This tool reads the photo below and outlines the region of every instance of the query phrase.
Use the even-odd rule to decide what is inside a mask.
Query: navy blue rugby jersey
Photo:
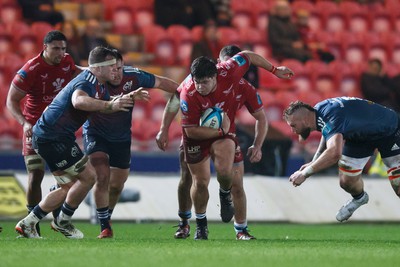
[[[129,112],[124,112],[122,111],[109,114],[99,113],[99,112],[91,114],[83,127],[83,134],[94,135],[99,135],[111,142],[119,142],[132,140],[131,139],[132,110]],[[152,74],[139,69],[128,66],[124,66],[123,71],[123,76],[121,84],[116,87],[107,83],[107,88],[109,92],[110,96],[115,96],[129,93],[141,87],[148,88],[154,87],[155,81],[155,76]]]
[[[75,133],[83,124],[87,119],[90,113],[86,111],[78,110],[74,108],[71,101],[72,95],[76,89],[85,91],[90,97],[103,100],[109,100],[110,98],[109,94],[105,87],[99,83],[96,77],[89,70],[85,70],[67,84],[54,99],[45,110],[33,128],[33,133],[37,136],[45,139],[62,141],[66,139],[75,140]]]
[[[392,110],[383,106],[367,100],[353,97],[339,97],[335,98],[331,98],[320,102],[315,105],[317,117],[317,130],[322,132],[323,137],[327,140],[336,133],[341,133],[345,140],[356,142],[373,141],[391,135],[397,130],[399,121],[398,115]]]

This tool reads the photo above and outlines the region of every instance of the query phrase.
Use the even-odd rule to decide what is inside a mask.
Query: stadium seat
[[[337,83],[336,76],[332,72],[328,64],[321,61],[312,60],[305,63],[305,67],[311,75],[314,87],[314,91],[324,96],[329,95],[337,89]]]
[[[143,28],[149,25],[153,25],[155,23],[154,20],[154,14],[152,10],[150,9],[144,8],[140,8],[135,11],[135,20],[134,24],[135,24],[136,31],[140,32]]]
[[[394,23],[392,15],[383,5],[375,5],[374,8],[374,12],[370,12],[369,14],[370,28],[373,32],[389,32],[394,30],[394,26],[393,23]]]
[[[252,15],[251,11],[249,10],[235,10],[233,16],[231,20],[231,25],[236,28],[238,29],[245,28],[243,29],[249,28],[253,26]]]
[[[218,27],[217,33],[218,37],[218,42],[221,47],[222,47],[229,44],[235,44],[240,46],[240,38],[239,33],[235,28],[226,26],[221,26],[223,27]]]
[[[37,55],[41,50],[43,46],[38,46],[39,41],[37,40],[36,35],[30,34],[25,34],[27,35],[20,36],[18,43],[18,52],[21,57],[22,57],[23,61],[26,61]]]
[[[389,60],[391,55],[390,46],[387,42],[388,42],[386,34],[377,32],[371,32],[367,34],[365,39],[367,48],[367,54],[368,58],[378,58],[384,62],[388,61]]]
[[[343,40],[343,44],[344,58],[347,62],[352,63],[359,63],[364,61],[367,54],[367,47],[364,33],[358,32],[360,33],[354,32],[355,33],[349,32],[342,32],[341,35],[342,35],[341,39]]]
[[[345,29],[345,18],[340,12],[337,4],[331,1],[322,0],[317,2],[316,3],[315,5],[316,13],[320,14],[322,21],[322,25],[323,25],[322,29],[324,29],[330,32],[336,32],[341,31]]]
[[[190,64],[191,56],[193,41],[191,31],[190,29],[182,25],[170,25],[167,29],[167,33],[174,42],[174,48],[176,55],[176,63],[179,65],[185,66],[189,66]]]
[[[9,2],[10,3],[4,2],[3,1],[0,5],[0,22],[6,24],[11,24],[21,20],[22,16],[22,14],[21,10],[17,4]]]
[[[112,22],[113,33],[118,34],[122,34],[129,35],[134,33],[134,23],[133,12],[129,6],[125,5],[126,6],[119,6],[114,9],[113,9],[111,22]]]
[[[191,31],[192,39],[194,42],[197,42],[201,40],[203,33],[203,26],[201,25],[197,25],[193,27],[192,27]]]
[[[54,30],[55,28],[50,24],[46,22],[36,21],[38,22],[33,22],[30,27],[31,29],[31,33],[35,35],[37,39],[38,46],[40,46],[40,48],[43,44],[43,40],[46,34],[50,31]]]
[[[4,53],[11,52],[13,48],[13,39],[12,35],[5,33],[0,33],[0,53]]]
[[[344,15],[346,25],[346,29],[347,29],[353,32],[364,32],[368,31],[370,27],[369,22],[370,22],[368,14],[368,10],[366,6],[365,5],[361,5],[356,2],[344,1],[337,4],[340,6],[338,6],[340,13]]]
[[[253,26],[260,30],[265,31],[267,30],[269,18],[269,14],[271,3],[270,1],[263,1],[261,0],[256,3],[257,8],[253,8],[252,11],[253,15]]]
[[[292,82],[294,90],[298,92],[302,91],[309,92],[313,89],[313,84],[312,77],[308,69],[306,69],[302,62],[299,61],[295,59],[286,59],[282,60],[281,65],[286,66],[293,70],[295,74],[292,78]]]
[[[0,67],[4,67],[8,69],[11,76],[14,76],[17,71],[23,66],[25,62],[23,60],[17,53],[1,53],[0,56]]]
[[[155,25],[146,25],[148,26],[142,28],[140,33],[144,36],[144,48],[145,52],[154,53],[155,49],[156,43],[160,37],[163,37],[167,35],[166,31],[162,26],[153,24]]]

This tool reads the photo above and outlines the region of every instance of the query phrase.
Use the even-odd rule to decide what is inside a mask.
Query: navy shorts
[[[34,135],[33,134],[32,141],[32,146],[35,150],[46,162],[51,172],[62,171],[74,165],[82,159],[84,155],[79,146],[75,141],[69,140],[63,142],[45,139],[40,138]]]
[[[109,157],[109,162],[110,166],[122,169],[126,169],[130,168],[131,162],[131,141],[117,142],[111,142],[100,136],[96,135],[83,135],[83,143],[84,149],[86,154],[89,155],[95,152],[102,152],[106,153]]]
[[[400,154],[400,128],[395,133],[387,137],[382,138],[377,140],[364,142],[353,142],[349,140],[346,140],[343,150],[343,155],[354,158],[362,158],[372,156],[376,148],[380,153],[382,158],[385,158],[398,155]]]

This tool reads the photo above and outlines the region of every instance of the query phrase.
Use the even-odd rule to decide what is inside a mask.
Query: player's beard
[[[306,140],[309,136],[311,132],[311,128],[305,128],[300,134],[300,136],[302,140]]]

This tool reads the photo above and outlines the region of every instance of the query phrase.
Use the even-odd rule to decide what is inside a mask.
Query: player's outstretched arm
[[[251,51],[247,50],[241,52],[246,55],[249,59],[252,64],[259,67],[263,68],[280,78],[285,79],[291,79],[291,77],[295,74],[292,70],[285,66],[280,66],[276,67],[269,61],[260,55]]]
[[[85,91],[77,89],[72,95],[71,102],[75,109],[77,109],[90,112],[94,112],[99,111],[105,113],[111,113],[119,111],[127,111],[125,112],[131,111],[128,109],[133,107],[134,103],[133,99],[129,98],[116,97],[109,101],[101,100],[90,97]]]
[[[171,79],[162,76],[154,75],[155,77],[155,83],[154,87],[170,93],[175,93],[177,88],[178,88],[179,84]]]

